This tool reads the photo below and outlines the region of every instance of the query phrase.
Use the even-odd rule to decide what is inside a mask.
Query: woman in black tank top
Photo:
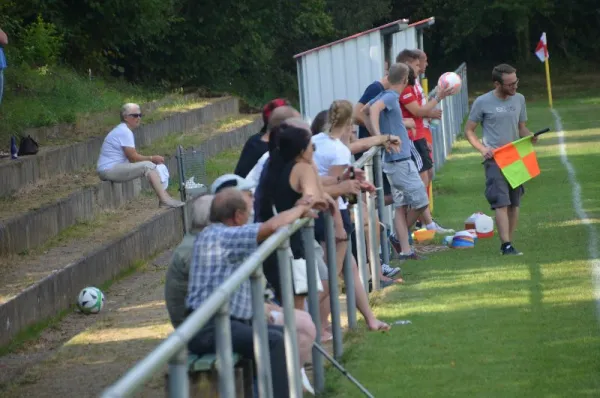
[[[317,174],[312,162],[314,149],[311,143],[311,133],[308,125],[300,119],[289,119],[272,131],[269,143],[270,158],[265,171],[265,178],[260,180],[262,193],[259,206],[259,220],[267,220],[273,216],[273,205],[278,213],[294,207],[297,201],[306,195],[311,196],[313,201],[321,201],[325,205]],[[263,270],[268,281],[275,291],[277,298],[281,301],[281,289],[277,259],[275,252],[263,263]],[[291,249],[295,259],[305,258],[304,247],[300,230],[291,236],[290,241]],[[304,296],[297,296],[295,300],[295,308],[304,309]]]

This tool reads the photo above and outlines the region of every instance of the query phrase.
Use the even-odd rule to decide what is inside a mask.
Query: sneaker
[[[435,233],[444,234],[451,234],[455,233],[455,230],[454,229],[450,229],[444,228],[437,223],[438,222],[432,222],[433,225],[426,228],[429,230],[434,230],[437,232]]]
[[[401,251],[401,245],[399,241],[394,235],[390,235],[389,240],[391,245],[396,253],[400,253]]]
[[[382,271],[384,276],[391,278],[400,272],[402,270],[398,267],[391,267],[390,265],[383,263],[382,264]]]
[[[414,251],[408,254],[400,253],[399,252],[399,256],[400,260],[425,260],[426,258],[425,256],[418,254]]]
[[[523,253],[517,250],[511,243],[502,246],[505,246],[501,248],[501,251],[502,255],[517,255],[515,256],[523,255]]]

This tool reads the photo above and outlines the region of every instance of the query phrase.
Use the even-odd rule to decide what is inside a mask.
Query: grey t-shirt
[[[384,102],[385,106],[384,110],[380,113],[379,121],[380,125],[380,132],[383,134],[390,134],[398,136],[402,142],[401,148],[399,152],[384,152],[384,161],[388,162],[390,161],[408,158],[411,156],[410,147],[411,140],[410,140],[405,126],[403,120],[399,102],[399,93],[393,90],[385,90],[369,102],[370,105],[380,100]]]
[[[482,124],[483,136],[483,144],[488,147],[494,148],[498,148],[508,143],[519,139],[518,123],[527,121],[527,113],[524,95],[518,93],[503,100],[497,97],[493,90],[476,98],[472,106],[469,116],[469,120]]]
[[[187,311],[185,301],[188,289],[189,273],[195,238],[195,234],[188,234],[174,251],[172,259],[166,274],[165,291],[165,300],[170,319],[174,327],[177,327],[185,320]]]

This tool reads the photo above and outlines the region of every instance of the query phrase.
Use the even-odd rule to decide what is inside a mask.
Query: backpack
[[[29,135],[27,137],[23,137],[21,138],[18,152],[18,156],[29,155],[35,155],[39,150],[39,146],[37,142]]]

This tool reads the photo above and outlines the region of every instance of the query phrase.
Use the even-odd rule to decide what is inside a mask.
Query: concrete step
[[[26,328],[56,315],[75,304],[78,292],[86,286],[100,285],[115,277],[138,261],[147,259],[179,242],[183,234],[182,209],[159,209],[157,200],[154,195],[143,195],[118,209],[99,213],[93,220],[75,225],[64,231],[44,246],[27,254],[0,258],[0,323],[2,330],[0,337],[0,346],[6,345],[18,333]]]
[[[68,174],[62,174],[22,189],[16,194],[8,198],[0,199],[0,256],[23,253],[41,245],[65,229],[80,221],[91,220],[99,212],[106,209],[115,209],[139,195],[143,189],[149,189],[146,179],[137,179],[124,183],[113,183],[99,180],[93,167],[88,167]],[[256,133],[260,128],[263,122],[255,115],[227,118],[228,123],[217,121],[203,125],[192,132],[172,134],[158,141],[162,149],[171,148],[170,153],[174,154],[173,145],[199,143],[192,148],[203,150],[205,157],[211,157],[224,150],[242,145],[249,136]],[[166,157],[166,163],[171,175],[171,187],[178,184],[177,161],[175,156]],[[240,127],[235,121],[243,121]],[[231,130],[227,126],[237,126]],[[183,139],[177,142],[178,137]]]
[[[4,159],[0,160],[0,197],[7,196],[32,183],[64,173],[70,173],[78,170],[86,166],[90,166],[96,163],[103,140],[108,130],[98,136],[89,138],[84,141],[56,146],[43,146],[36,155],[22,157],[16,160]],[[190,131],[202,124],[207,123],[226,116],[237,115],[239,111],[239,102],[237,98],[230,97],[216,99],[200,108],[173,114],[166,118],[147,125],[143,125],[135,132],[137,145],[141,147],[149,145],[155,140],[175,132],[185,132]]]

